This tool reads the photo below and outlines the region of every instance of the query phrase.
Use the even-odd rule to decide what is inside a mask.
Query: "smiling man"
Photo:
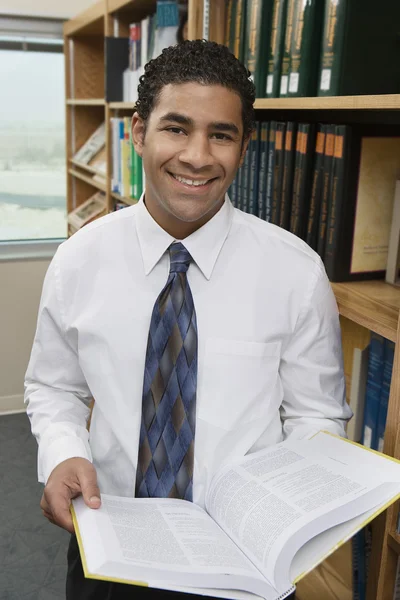
[[[45,484],[41,507],[45,517],[74,534],[69,508],[72,498],[82,494],[87,505],[95,509],[100,506],[99,492],[123,496],[183,498],[203,505],[205,492],[213,474],[224,462],[278,442],[289,436],[306,437],[324,428],[342,436],[350,411],[345,401],[340,334],[336,304],[320,258],[303,242],[284,230],[233,208],[226,193],[244,157],[253,127],[254,87],[248,72],[223,45],[197,40],[169,48],[146,66],[138,91],[139,96],[132,122],[132,138],[136,151],[142,156],[146,182],[144,194],[137,205],[111,214],[83,228],[59,247],[46,275],[39,312],[38,325],[26,378],[26,401],[33,432],[39,442],[39,480]],[[67,600],[114,600],[155,596],[154,590],[84,579],[75,535],[71,536],[68,558]],[[95,400],[89,434],[87,427],[92,396]]]

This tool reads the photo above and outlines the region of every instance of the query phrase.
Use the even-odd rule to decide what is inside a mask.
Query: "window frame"
[[[0,50],[16,50],[34,52],[34,51],[54,53],[64,53],[63,38],[63,20],[59,19],[30,17],[0,14]],[[66,240],[68,236],[64,238],[12,240],[0,240],[0,262],[52,259],[59,245]],[[56,39],[61,43],[55,43]]]

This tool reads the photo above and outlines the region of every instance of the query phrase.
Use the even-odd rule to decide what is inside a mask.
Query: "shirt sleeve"
[[[346,422],[351,418],[352,412],[346,401],[340,326],[337,305],[330,283],[326,275],[322,262],[318,261],[316,265],[293,333],[286,342],[283,350],[280,368],[280,377],[283,388],[283,400],[280,408],[284,437],[308,438],[320,430],[326,430],[341,436],[346,436],[345,429]]]
[[[25,394],[24,399],[31,424],[32,432],[38,441],[38,479],[45,484],[53,469],[64,460],[74,457],[82,457],[92,461],[88,438],[87,423],[90,411],[91,394],[80,367],[77,350],[67,338],[64,329],[59,267],[56,254],[49,267],[45,277],[39,309],[37,326],[30,358],[25,377]]]

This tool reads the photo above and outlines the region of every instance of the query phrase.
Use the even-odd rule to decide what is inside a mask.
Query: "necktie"
[[[163,497],[180,498],[192,501],[197,368],[197,329],[195,309],[191,292],[187,277],[187,270],[192,259],[190,254],[181,243],[174,243],[169,247],[170,261],[170,270],[167,282],[156,301],[152,313],[146,355],[142,403],[142,413],[136,485],[136,497]]]

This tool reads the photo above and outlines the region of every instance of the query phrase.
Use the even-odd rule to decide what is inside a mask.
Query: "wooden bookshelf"
[[[68,210],[80,205],[93,193],[93,188],[103,190],[106,194],[108,212],[114,210],[116,200],[135,205],[136,200],[121,197],[111,191],[111,136],[110,119],[121,111],[126,115],[134,109],[134,104],[120,101],[110,102],[105,101],[105,36],[128,37],[129,23],[140,20],[155,10],[156,0],[100,0],[80,15],[66,23],[64,27],[66,70],[66,116],[68,176],[67,180]],[[396,348],[384,449],[387,454],[400,458],[400,347],[397,341],[399,333],[400,289],[381,281],[332,283],[340,313],[345,317],[396,342]],[[294,117],[317,121],[321,118],[333,122],[367,122],[400,125],[400,94],[359,96],[256,99],[255,108],[261,119],[289,119]],[[400,552],[400,537],[396,532],[398,507],[397,503],[373,522],[374,532],[367,600],[391,600],[398,556]],[[296,598],[300,600],[351,600],[351,553],[347,544],[299,582]],[[107,176],[105,185],[92,180],[90,168],[71,161],[72,156],[102,121],[106,123]],[[224,38],[225,0],[213,0],[210,4],[210,39],[221,43]],[[188,30],[190,39],[202,38],[203,0],[188,0]]]
[[[383,336],[392,341],[396,342],[397,336],[397,331],[400,309],[400,288],[386,283],[383,281],[364,281],[362,282],[338,283],[333,283],[332,286],[337,301],[340,314],[348,318],[362,326]]]
[[[114,192],[112,192],[111,195],[114,199],[120,202],[122,202],[128,205],[133,205],[137,204],[138,200],[137,199],[124,197]]]

